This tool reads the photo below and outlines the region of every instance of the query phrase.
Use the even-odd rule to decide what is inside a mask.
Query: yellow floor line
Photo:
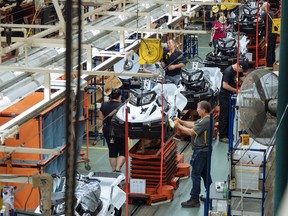
[[[106,147],[94,147],[90,146],[87,148],[91,149],[104,150],[108,150],[108,148]],[[81,149],[86,149],[86,147],[81,147]]]

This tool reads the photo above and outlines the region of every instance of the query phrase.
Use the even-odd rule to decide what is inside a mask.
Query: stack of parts
[[[147,147],[143,150],[144,147],[140,139],[140,141],[136,143],[130,151],[130,157],[132,158],[131,163],[131,178],[142,179],[146,179],[146,187],[156,187],[160,182],[161,153],[161,142],[158,140],[151,145]],[[162,184],[169,184],[171,180],[177,171],[177,149],[175,141],[169,141],[164,144],[163,164],[162,177]]]

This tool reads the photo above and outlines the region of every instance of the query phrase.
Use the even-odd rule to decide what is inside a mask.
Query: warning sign
[[[274,18],[272,24],[272,33],[279,34],[280,34],[280,29],[281,19],[279,18]]]

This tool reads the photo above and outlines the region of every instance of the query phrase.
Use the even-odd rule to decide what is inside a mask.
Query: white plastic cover
[[[211,88],[213,91],[220,90],[221,87],[223,74],[221,73],[220,68],[216,67],[205,67],[201,68],[204,73],[204,76],[207,81],[211,84]]]

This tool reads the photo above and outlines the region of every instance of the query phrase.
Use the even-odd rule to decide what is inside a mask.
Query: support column
[[[288,28],[287,30],[288,22],[288,13],[284,10],[287,10],[288,6],[288,1],[282,0],[281,17],[281,31],[280,50],[279,57],[280,55],[279,63],[280,61],[279,70],[279,75],[278,98],[278,110],[277,112],[278,124],[283,114],[283,119],[280,125],[277,133],[276,156],[276,172],[275,183],[274,206],[274,215],[277,215],[278,211],[285,189],[287,186],[287,177],[288,173],[287,169],[288,165],[287,155],[288,151],[288,144],[287,146],[288,138],[287,128],[288,122],[288,113],[283,113],[288,103],[288,97],[284,95],[288,92],[287,79],[288,81],[288,64],[287,60],[288,52],[288,40],[287,42],[288,34]]]

